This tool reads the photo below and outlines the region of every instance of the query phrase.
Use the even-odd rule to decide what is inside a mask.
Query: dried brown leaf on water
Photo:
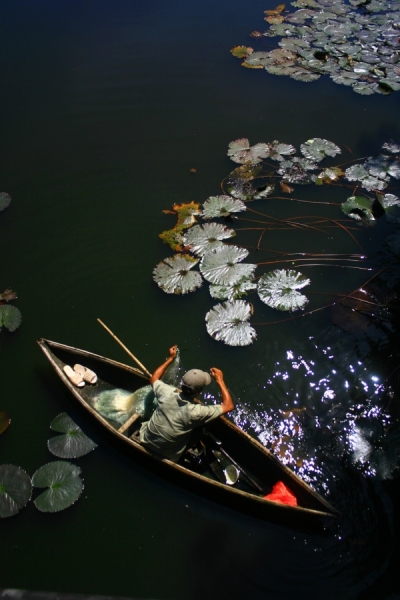
[[[285,19],[286,18],[280,15],[272,15],[264,18],[264,20],[271,24],[277,25],[275,24],[281,24]]]
[[[239,58],[244,58],[248,56],[249,54],[253,53],[253,49],[251,47],[241,46],[237,46],[231,49],[231,51],[232,55]]]
[[[197,221],[195,215],[200,214],[200,204],[193,202],[188,203],[174,204],[172,211],[167,209],[162,211],[165,214],[176,214],[178,218],[176,225],[172,228],[164,231],[158,236],[175,251],[182,251],[183,249],[182,237],[184,230],[194,225]]]
[[[244,62],[241,63],[241,66],[246,68],[253,69],[264,69],[264,66],[262,65],[253,65],[248,63],[244,61]]]
[[[228,176],[232,177],[245,180],[252,180],[260,174],[262,170],[262,165],[257,164],[255,165],[248,161],[247,162],[233,170]]]
[[[0,410],[0,434],[4,432],[9,426],[11,422],[11,420],[8,414],[4,410]]]
[[[13,300],[17,298],[17,293],[11,290],[12,289],[7,289],[1,294],[0,295],[0,300],[3,300],[7,302],[11,300]]]
[[[269,16],[278,15],[284,11],[285,9],[285,4],[279,4],[273,9],[269,10],[265,10],[264,13],[265,14]]]
[[[280,187],[282,191],[282,192],[290,194],[291,193],[294,191],[294,188],[291,187],[282,181],[280,183]]]

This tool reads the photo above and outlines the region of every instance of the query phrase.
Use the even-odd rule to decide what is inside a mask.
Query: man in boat
[[[144,447],[174,462],[178,462],[190,442],[194,430],[227,413],[234,409],[234,404],[230,393],[225,384],[222,371],[216,368],[211,368],[210,372],[220,389],[222,397],[222,403],[218,405],[205,406],[193,403],[195,396],[201,392],[203,388],[213,381],[208,373],[195,369],[189,371],[182,377],[182,391],[160,381],[167,368],[172,362],[176,356],[178,346],[174,346],[169,349],[169,357],[154,372],[150,379],[158,404],[150,420],[142,424],[139,435],[141,443]]]

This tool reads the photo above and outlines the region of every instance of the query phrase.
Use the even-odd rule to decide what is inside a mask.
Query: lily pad
[[[397,161],[388,160],[385,156],[380,156],[378,157],[371,157],[365,162],[365,167],[372,176],[385,180],[388,175],[392,176],[396,178],[400,178],[400,166]]]
[[[269,148],[267,144],[263,143],[259,143],[251,147],[249,144],[249,140],[245,138],[241,138],[230,143],[228,147],[228,156],[235,162],[242,164],[249,162],[252,164],[257,164],[269,156]]]
[[[300,0],[291,4],[301,9],[294,12],[286,11],[282,14],[275,11],[267,11],[265,20],[272,24],[263,36],[273,37],[280,36],[279,46],[294,55],[280,55],[278,49],[268,53],[254,52],[251,56],[259,54],[252,64],[245,64],[250,59],[246,57],[243,66],[260,69],[264,66],[268,72],[278,75],[287,75],[294,79],[307,82],[315,80],[325,73],[329,75],[335,83],[350,85],[357,94],[370,95],[376,93],[387,94],[400,89],[400,82],[391,77],[390,67],[400,61],[399,22],[399,3],[374,0],[350,0],[350,4],[339,1]],[[349,76],[350,70],[356,75],[353,85]]]
[[[211,297],[220,300],[233,300],[238,299],[248,294],[248,293],[257,289],[257,284],[248,279],[244,279],[235,284],[231,286],[227,286],[212,284],[210,286],[210,293]]]
[[[385,215],[388,222],[396,223],[400,223],[400,199],[393,194],[377,194],[377,197],[385,212]]]
[[[77,458],[86,455],[98,446],[91,439],[87,437],[78,425],[64,412],[57,416],[50,425],[51,430],[52,429],[65,435],[56,436],[48,440],[47,445],[50,452],[60,458]]]
[[[219,196],[213,196],[209,198],[204,202],[202,215],[204,219],[210,219],[220,217],[227,217],[234,213],[246,211],[246,206],[241,200],[232,198],[232,197],[224,195]]]
[[[283,311],[292,311],[303,308],[308,302],[308,298],[300,293],[296,290],[301,289],[310,283],[310,279],[307,278],[299,272],[292,270],[279,269],[265,274],[259,279],[258,288],[258,293],[261,300],[270,307]]]
[[[270,158],[274,160],[281,161],[287,160],[285,157],[292,155],[296,153],[296,149],[293,145],[285,144],[275,140],[269,144],[270,152]]]
[[[399,153],[400,151],[400,145],[396,143],[392,140],[389,141],[391,142],[384,143],[382,147],[384,149],[392,153]]]
[[[344,173],[340,168],[336,167],[329,167],[322,170],[315,179],[315,183],[318,185],[325,183],[329,184],[333,181],[337,181]]]
[[[261,164],[254,165],[248,162],[236,168],[228,175],[235,179],[252,180],[260,174],[263,168]]]
[[[345,178],[349,181],[361,181],[366,178],[368,177],[368,172],[366,168],[362,165],[360,164],[355,164],[345,170]]]
[[[340,153],[341,153],[341,149],[333,143],[325,139],[318,138],[314,138],[309,140],[303,144],[301,144],[301,151],[304,156],[308,159],[315,162],[319,162],[327,156],[333,157]]]
[[[83,489],[83,482],[80,477],[81,469],[71,463],[64,461],[54,461],[43,466],[36,471],[32,478],[32,483],[34,487],[42,488],[49,487],[46,491],[39,495],[34,502],[35,506],[42,512],[57,512],[65,509],[72,505],[79,497]]]
[[[316,164],[304,158],[294,157],[293,159],[281,162],[277,173],[281,175],[283,180],[290,183],[305,184],[311,183],[311,175],[307,172],[318,168]]]
[[[9,426],[11,422],[11,420],[9,416],[6,411],[2,410],[0,410],[0,434],[2,434]]]
[[[0,331],[3,326],[11,332],[15,331],[20,325],[22,321],[22,317],[19,309],[11,305],[0,305]]]
[[[236,235],[235,231],[221,224],[215,223],[207,223],[203,225],[198,225],[189,230],[184,237],[184,242],[185,246],[189,246],[191,251],[192,252],[200,256],[204,255],[205,253],[218,248],[224,245],[223,240],[230,238]]]
[[[11,201],[11,197],[8,193],[4,192],[0,192],[0,211],[1,211],[8,207]]]
[[[364,178],[361,182],[361,186],[368,191],[373,191],[382,190],[386,188],[388,184],[387,181],[372,176],[368,176],[370,177]]]
[[[253,49],[249,47],[243,46],[237,46],[233,48],[232,47],[231,52],[234,57],[240,58],[244,58],[253,53]]]
[[[204,255],[200,264],[200,270],[206,280],[214,284],[227,286],[236,284],[244,278],[252,278],[257,265],[245,263],[240,264],[242,260],[248,256],[248,250],[234,246],[225,245],[225,246],[215,251],[210,252]]]
[[[245,58],[241,66],[248,68],[263,69],[264,67],[269,61],[268,52],[253,52]],[[239,142],[240,140],[236,140]]]
[[[31,498],[32,488],[31,480],[28,474],[21,468],[17,466],[9,464],[4,464],[0,466],[0,518],[10,517],[18,513],[20,509],[24,507]]]
[[[256,333],[253,327],[248,322],[252,314],[252,305],[242,300],[235,300],[214,306],[206,315],[206,325],[208,334],[218,341],[221,341],[230,346],[246,346],[252,343],[256,337]]]
[[[348,216],[358,221],[365,220],[370,223],[376,221],[372,212],[373,200],[364,196],[352,196],[347,199],[345,203],[342,203],[341,207],[343,212]]]
[[[185,294],[193,291],[202,286],[202,279],[200,273],[190,270],[200,261],[185,254],[177,254],[163,260],[157,265],[153,271],[153,278],[160,288],[167,293]]]

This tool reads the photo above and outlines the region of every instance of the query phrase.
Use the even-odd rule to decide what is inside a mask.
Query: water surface
[[[263,27],[262,11],[273,6],[254,2],[133,2],[129,0],[32,0],[0,5],[2,68],[1,105],[1,188],[13,195],[12,205],[0,215],[1,286],[17,290],[24,323],[16,334],[1,334],[1,407],[12,416],[12,426],[0,439],[1,462],[20,465],[30,473],[52,459],[46,447],[51,419],[65,410],[100,444],[95,452],[79,460],[86,486],[81,500],[67,511],[53,515],[40,514],[31,503],[19,516],[2,521],[1,587],[171,599],[202,598],[355,598],[379,585],[381,590],[397,591],[390,582],[392,549],[397,538],[393,510],[394,486],[387,488],[387,475],[368,462],[363,466],[354,459],[354,434],[384,446],[378,426],[388,420],[396,424],[395,405],[384,382],[399,362],[393,347],[397,329],[352,324],[346,316],[324,310],[310,317],[257,328],[258,342],[247,348],[229,348],[212,340],[206,333],[203,317],[213,304],[206,287],[190,297],[168,297],[151,281],[152,268],[170,252],[156,236],[174,221],[161,212],[175,202],[200,201],[219,193],[220,180],[233,168],[225,153],[230,140],[248,136],[252,143],[277,139],[297,146],[311,137],[321,137],[350,148],[356,157],[379,153],[382,142],[399,137],[398,112],[400,95],[362,97],[323,78],[311,85],[244,69],[228,52],[235,45],[248,42],[247,33]],[[220,366],[237,401],[235,421],[266,444],[341,510],[344,517],[323,536],[304,534],[234,513],[164,482],[122,457],[74,406],[34,342],[41,336],[122,360],[127,356],[99,326],[96,317],[103,319],[151,371],[163,360],[170,345],[178,343],[185,368]],[[319,252],[329,246],[337,252],[355,252],[351,239],[335,232],[335,238],[270,234],[268,245]],[[312,277],[324,293],[349,293],[370,277],[361,271],[314,269]],[[368,255],[378,254],[390,227],[383,223],[358,237]],[[281,316],[257,302],[256,322],[274,321]],[[274,215],[299,214],[299,206],[274,204],[268,206]],[[323,305],[322,297],[312,297],[311,307]],[[317,200],[323,192],[309,192]]]

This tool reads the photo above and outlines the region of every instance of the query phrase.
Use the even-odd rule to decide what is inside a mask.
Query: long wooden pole
[[[150,377],[151,377],[151,374],[146,368],[129,350],[117,337],[98,317],[97,320],[102,326],[117,342],[127,353],[137,364],[143,371],[144,373]]]

